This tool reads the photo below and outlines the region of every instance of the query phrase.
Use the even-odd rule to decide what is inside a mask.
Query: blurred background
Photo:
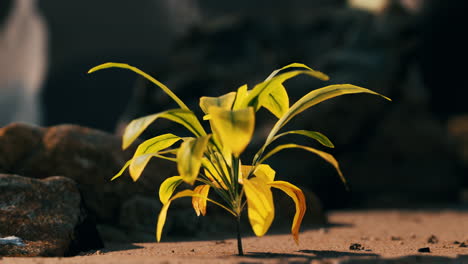
[[[118,134],[129,120],[175,106],[167,96],[131,72],[122,70],[109,70],[87,75],[87,71],[95,65],[111,61],[131,64],[151,74],[171,88],[192,107],[197,107],[199,95],[219,96],[246,83],[251,87],[265,78],[273,70],[293,62],[301,62],[329,75],[332,80],[325,82],[302,76],[285,83],[293,102],[309,91],[333,83],[351,83],[377,91],[393,99],[391,103],[372,96],[360,95],[348,96],[317,105],[289,126],[323,132],[334,142],[336,149],[330,150],[340,162],[351,191],[346,191],[333,169],[317,158],[300,151],[278,155],[273,163],[278,172],[278,178],[288,179],[315,192],[325,208],[429,206],[467,202],[468,130],[466,69],[466,21],[467,1],[463,0],[255,0],[220,1],[214,0],[98,0],[67,1],[51,0],[0,0],[0,126],[19,121],[48,126],[65,123],[77,124]],[[267,112],[261,112],[257,124],[258,134],[251,147],[261,144],[260,138],[274,120]]]

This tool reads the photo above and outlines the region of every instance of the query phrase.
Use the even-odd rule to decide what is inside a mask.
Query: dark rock
[[[351,250],[363,250],[365,249],[361,244],[357,243],[352,243],[349,248]]]
[[[145,193],[153,196],[155,188],[161,183],[164,178],[174,175],[175,168],[169,167],[167,163],[156,162],[149,166],[150,173],[145,173],[137,183],[133,183],[127,173],[114,182],[108,181],[132,155],[135,148],[131,148],[127,151],[121,151],[121,140],[112,135],[92,129],[70,125],[65,125],[47,128],[33,127],[22,124],[13,124],[0,129],[0,153],[5,153],[0,156],[0,171],[19,174],[35,178],[43,178],[53,175],[62,175],[72,179],[77,183],[86,206],[98,222],[115,222],[119,218],[121,205],[129,198],[129,194]]]
[[[133,182],[127,172],[118,179],[112,182],[108,181],[134,153],[135,145],[125,151],[121,151],[121,140],[114,136],[97,130],[71,125],[64,125],[47,128],[33,127],[22,124],[12,124],[0,130],[0,171],[16,173],[35,178],[43,178],[53,175],[62,175],[72,179],[76,182],[89,216],[89,222],[85,222],[82,226],[96,225],[105,242],[146,242],[155,240],[154,232],[157,218],[161,205],[157,197],[157,189],[164,179],[177,174],[176,168],[169,162],[153,159],[137,182]],[[170,209],[164,231],[171,236],[206,236],[212,234],[232,234],[236,231],[231,229],[234,220],[226,211],[210,207],[207,217],[197,217],[191,207],[191,202],[189,198],[174,202]],[[321,209],[320,202],[311,192],[304,188],[308,206],[308,210],[304,220],[304,226],[326,224],[326,217]],[[275,225],[282,228],[289,228],[295,208],[289,197],[279,194],[275,200],[283,213],[277,215]],[[247,220],[244,230],[251,230]],[[82,239],[87,240],[85,235]]]
[[[14,175],[0,174],[0,230],[0,235],[5,236],[16,236],[24,240],[24,246],[18,245],[0,245],[0,255],[5,256],[65,256],[87,247],[96,246],[96,241],[92,244],[83,245],[82,242],[88,243],[88,241],[80,241],[81,232],[89,229],[79,227],[85,218],[81,210],[81,197],[73,180],[59,176],[38,180]],[[94,236],[94,240],[100,240],[99,236]],[[103,247],[102,243],[94,248]]]
[[[423,253],[430,253],[431,252],[429,247],[423,247],[425,248],[420,248],[419,247],[418,252]]]

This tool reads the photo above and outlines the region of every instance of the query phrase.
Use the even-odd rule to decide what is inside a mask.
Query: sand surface
[[[0,264],[44,264],[67,263],[99,264],[122,263],[138,264],[151,263],[325,263],[462,263],[468,263],[468,247],[459,246],[465,241],[468,245],[468,210],[427,210],[423,211],[413,210],[375,210],[371,211],[343,211],[329,213],[330,226],[317,229],[303,230],[300,236],[300,244],[296,246],[290,234],[267,235],[263,237],[244,237],[243,242],[246,256],[242,257],[236,256],[237,250],[235,239],[188,242],[139,243],[124,245],[108,245],[105,249],[70,258],[0,258]],[[352,244],[360,244],[361,249],[355,250],[349,249]],[[429,248],[430,253],[418,253],[419,248]]]

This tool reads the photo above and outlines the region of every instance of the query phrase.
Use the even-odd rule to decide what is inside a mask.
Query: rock
[[[152,162],[147,170],[151,173],[145,173],[138,182],[133,183],[127,173],[117,180],[113,182],[108,181],[133,154],[135,147],[125,151],[121,150],[121,140],[114,136],[97,130],[71,125],[64,125],[47,128],[34,127],[23,124],[12,124],[0,129],[0,153],[5,153],[0,155],[0,172],[14,173],[35,178],[42,178],[54,175],[62,175],[72,179],[76,182],[81,193],[85,204],[91,215],[95,217],[98,222],[115,222],[119,218],[121,205],[129,198],[129,193],[135,195],[141,193],[153,196],[154,191],[164,178],[174,175],[176,169],[163,162]]]
[[[349,248],[351,250],[355,250],[357,251],[366,249],[361,245],[362,244],[357,243],[352,243]]]
[[[430,248],[428,247],[423,247],[425,248],[420,248],[419,247],[418,252],[423,253],[431,253]]]
[[[63,177],[56,176],[40,180],[23,177],[15,175],[0,174],[0,224],[0,235],[9,236],[23,242],[11,243],[12,239],[7,243],[0,243],[0,255],[5,256],[66,256],[83,249],[90,249],[98,243],[99,237],[94,237],[92,244],[83,245],[83,242],[87,243],[90,241],[79,241],[82,236],[81,232],[91,232],[80,227],[86,218],[81,209],[81,197],[73,180]],[[102,242],[99,246],[94,248],[102,248]],[[8,237],[1,239],[5,241]]]
[[[90,215],[90,219],[94,219],[104,240],[111,242],[146,242],[155,240],[154,232],[157,218],[161,205],[155,193],[162,181],[168,177],[176,175],[177,171],[174,165],[164,161],[153,159],[137,182],[133,182],[127,173],[111,183],[109,180],[133,154],[135,145],[124,151],[121,150],[121,140],[115,136],[99,131],[74,125],[64,125],[46,128],[34,127],[22,124],[12,124],[0,129],[0,154],[0,167],[0,172],[11,172],[35,178],[42,178],[52,175],[62,175],[75,181],[82,196],[84,205]],[[226,212],[210,206],[207,217],[198,218],[191,207],[191,200],[187,198],[174,202],[169,210],[168,217],[164,231],[171,236],[192,236],[205,237],[211,234],[233,234],[236,230],[228,231],[233,225],[234,218]],[[304,226],[326,224],[326,217],[321,209],[320,202],[307,188],[303,188],[306,195],[308,210],[304,220]],[[275,225],[282,229],[289,228],[295,208],[289,197],[279,192],[275,199],[279,207]],[[244,230],[251,230],[248,221],[244,221],[246,225]]]

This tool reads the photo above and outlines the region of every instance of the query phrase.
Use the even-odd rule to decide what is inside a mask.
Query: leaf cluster
[[[315,141],[328,148],[334,147],[331,141],[320,132],[304,130],[290,130],[279,133],[287,123],[300,113],[323,101],[345,94],[366,93],[378,95],[390,101],[390,99],[373,91],[349,84],[335,84],[311,91],[290,106],[289,97],[283,82],[299,75],[307,75],[323,80],[329,80],[328,76],[303,64],[293,63],[272,72],[266,79],[249,90],[247,85],[240,86],[237,90],[218,97],[201,97],[199,105],[204,113],[203,120],[209,122],[210,132],[205,131],[200,121],[195,115],[168,87],[139,69],[129,65],[120,63],[106,63],[92,68],[88,73],[112,67],[128,69],[143,76],[159,87],[179,106],[173,109],[135,119],[127,126],[123,136],[122,147],[126,148],[132,144],[150,124],[161,118],[170,120],[183,126],[192,133],[193,137],[180,137],[170,133],[156,136],[141,143],[132,157],[112,179],[119,178],[128,167],[132,180],[137,181],[151,158],[155,157],[175,162],[179,175],[166,179],[159,188],[159,198],[163,205],[158,218],[156,237],[159,242],[169,206],[176,199],[184,197],[192,197],[192,205],[197,215],[205,215],[207,202],[214,203],[238,218],[246,206],[249,220],[255,234],[260,237],[267,232],[274,218],[275,212],[271,188],[275,188],[284,192],[294,201],[296,209],[291,229],[294,240],[298,242],[299,229],[306,210],[306,204],[303,192],[291,183],[275,179],[276,173],[266,162],[271,156],[285,149],[298,148],[317,155],[333,166],[344,183],[345,181],[337,160],[330,154],[310,146],[295,144],[274,144],[277,139],[293,134],[300,135]],[[263,107],[278,119],[265,140],[264,144],[256,153],[252,161],[244,164],[241,159],[241,155],[249,144],[254,133],[256,112]],[[177,187],[184,181],[195,188],[176,192]],[[223,201],[216,201],[209,198],[210,191],[215,192]]]

